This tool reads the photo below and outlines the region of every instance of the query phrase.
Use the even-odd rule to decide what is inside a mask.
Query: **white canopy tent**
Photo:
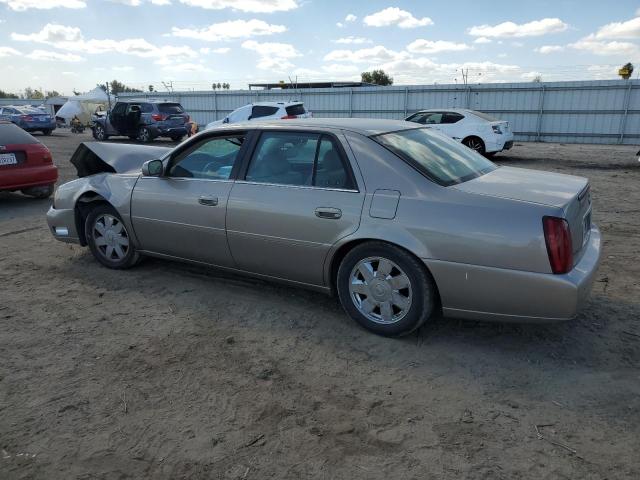
[[[60,108],[56,114],[56,118],[63,120],[66,125],[70,125],[71,120],[76,116],[85,125],[91,121],[91,116],[95,113],[97,109],[101,109],[106,110],[109,102],[109,98],[104,90],[98,87],[87,93],[72,97]]]

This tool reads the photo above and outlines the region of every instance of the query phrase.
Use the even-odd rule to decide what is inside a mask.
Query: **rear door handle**
[[[201,196],[198,200],[199,204],[206,206],[217,206],[218,204],[218,198],[216,197]]]
[[[325,207],[320,207],[315,209],[315,215],[320,218],[329,219],[337,219],[341,218],[342,214],[341,210],[337,208]]]

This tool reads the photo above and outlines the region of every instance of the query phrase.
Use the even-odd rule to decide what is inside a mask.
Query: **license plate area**
[[[18,165],[18,160],[15,154],[13,153],[0,153],[0,166],[14,165]]]

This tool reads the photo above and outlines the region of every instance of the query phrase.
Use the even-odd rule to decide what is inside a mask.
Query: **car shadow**
[[[36,199],[17,192],[0,192],[0,221],[23,217],[31,215],[44,215],[49,208],[52,202],[51,198],[43,199]]]

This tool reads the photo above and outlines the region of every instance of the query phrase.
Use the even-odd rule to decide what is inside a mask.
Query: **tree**
[[[618,73],[622,78],[626,80],[630,78],[631,78],[632,74],[634,70],[633,64],[629,62],[621,67],[618,71]]]
[[[46,91],[46,97],[49,98],[53,97],[57,97],[61,96],[59,92],[55,90],[50,90],[52,91]]]
[[[217,89],[221,89],[222,88],[221,83],[217,83]]]
[[[153,85],[149,85],[148,87],[148,91],[150,92],[154,92],[154,87]]]
[[[114,81],[109,82],[109,93],[115,95],[122,93],[141,93],[142,90],[129,87],[122,83],[116,80],[112,80]],[[106,86],[103,84],[98,84],[98,87],[105,91],[106,91]]]
[[[540,75],[536,75],[531,81],[534,83],[541,83],[542,81],[542,76]]]
[[[215,90],[216,90],[216,85],[215,81],[212,85],[212,89]]]
[[[363,72],[361,75],[361,81],[367,83],[383,86],[393,85],[393,78],[388,76],[383,70],[374,70],[370,72]]]
[[[0,90],[0,98],[8,98],[15,99],[19,98],[18,95],[6,92],[2,90]]]
[[[32,87],[26,87],[24,91],[24,98],[29,99],[44,99],[44,95],[41,90],[30,88]]]

